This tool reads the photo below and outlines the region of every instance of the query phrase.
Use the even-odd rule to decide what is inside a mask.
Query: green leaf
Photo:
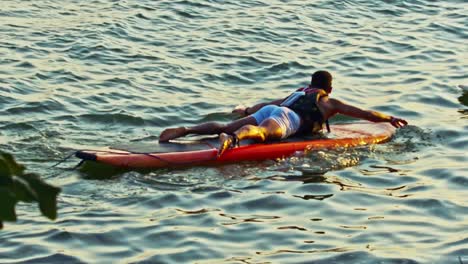
[[[4,160],[0,157],[0,186],[4,186],[11,185],[11,178],[12,176],[6,161]]]
[[[34,190],[29,184],[26,180],[21,177],[13,176],[12,181],[13,182],[11,190],[14,194],[16,197],[17,201],[30,202],[37,201],[38,199],[36,192]]]
[[[0,177],[10,177],[13,175],[22,175],[25,169],[25,167],[24,166],[17,163],[16,162],[11,154],[0,152]]]
[[[57,187],[48,184],[41,179],[38,175],[34,174],[26,174],[21,176],[20,177],[28,183],[30,188],[33,190],[36,195],[36,199],[38,202],[41,213],[50,219],[54,220],[57,216],[57,195],[60,193],[61,189]]]
[[[57,216],[57,196],[60,192],[60,188],[52,186],[41,180],[39,176],[35,174],[24,174],[25,167],[17,163],[11,155],[0,151],[0,229],[3,229],[3,221],[16,221],[17,217],[15,211],[15,207],[18,201],[30,202],[37,201],[42,214],[51,219],[55,219]]]
[[[4,187],[0,187],[0,221],[16,221],[17,217],[16,218],[15,206],[17,202],[17,200],[14,195],[9,189]]]
[[[465,91],[462,96],[461,96],[458,98],[461,103],[466,106],[468,106],[468,91]]]

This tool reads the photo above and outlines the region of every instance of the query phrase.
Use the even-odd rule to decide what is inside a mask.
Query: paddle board
[[[160,168],[203,165],[212,165],[245,161],[255,161],[282,158],[290,156],[299,151],[312,151],[320,149],[328,149],[345,148],[382,143],[389,141],[395,132],[395,128],[388,123],[359,122],[346,124],[331,124],[331,133],[319,138],[291,138],[281,141],[262,143],[243,141],[239,147],[229,149],[221,156],[217,158],[219,142],[216,138],[198,140],[194,141],[174,141],[167,143],[139,143],[113,146],[97,149],[76,151],[76,156],[82,160],[102,163],[123,168]]]

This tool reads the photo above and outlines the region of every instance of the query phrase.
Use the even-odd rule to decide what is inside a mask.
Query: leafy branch
[[[60,188],[48,184],[41,179],[38,175],[31,173],[25,173],[25,167],[15,161],[12,155],[0,151],[0,229],[3,228],[3,221],[16,221],[17,217],[15,209],[16,204],[20,201],[25,202],[38,202],[40,211],[43,215],[53,220],[57,218],[57,196],[60,192]]]

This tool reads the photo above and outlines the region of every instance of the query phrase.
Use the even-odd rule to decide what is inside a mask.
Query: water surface
[[[17,207],[20,221],[7,224],[0,234],[0,263],[369,263],[468,263],[467,135],[468,51],[467,41],[468,7],[465,1],[315,1],[204,1],[28,1],[8,0],[1,3],[0,16],[0,149],[11,153],[31,171],[41,174],[49,182],[63,188],[59,200],[59,217],[54,223],[39,215],[36,205],[22,204]],[[309,75],[317,69],[327,69],[335,75],[333,96],[347,102],[407,119],[411,125],[398,131],[392,143],[366,148],[318,152],[282,160],[221,166],[119,173],[109,177],[97,171],[91,176],[79,171],[66,171],[49,168],[76,149],[124,142],[154,142],[165,127],[197,124],[206,121],[224,122],[236,118],[229,113],[234,106],[281,98],[309,81]],[[78,162],[72,158],[60,166],[71,167]],[[338,117],[332,122],[349,122],[350,118]]]

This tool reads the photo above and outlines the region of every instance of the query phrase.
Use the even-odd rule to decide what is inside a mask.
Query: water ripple
[[[314,152],[275,161],[235,164],[226,166],[133,172],[95,168],[90,173],[69,171],[55,173],[46,180],[63,187],[59,202],[59,218],[55,223],[39,217],[34,206],[18,204],[19,222],[7,224],[0,235],[0,263],[38,262],[83,263],[91,262],[232,263],[453,263],[468,262],[467,241],[465,234],[468,213],[466,164],[467,74],[466,68],[467,6],[462,0],[373,2],[361,0],[306,2],[300,1],[177,1],[45,1],[40,3],[12,0],[2,2],[0,13],[0,109],[4,114],[0,119],[0,148],[11,152],[32,171],[44,175],[51,175],[49,164],[67,155],[75,148],[112,145],[118,142],[155,142],[163,128],[212,121],[225,122],[235,117],[229,113],[234,106],[281,98],[309,81],[309,74],[318,68],[333,71],[336,97],[359,106],[407,118],[411,125],[398,131],[390,143],[364,148]],[[332,122],[352,122],[350,118],[338,117]]]

